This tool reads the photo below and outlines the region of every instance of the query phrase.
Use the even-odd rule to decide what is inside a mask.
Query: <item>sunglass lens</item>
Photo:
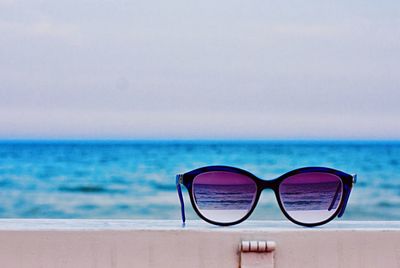
[[[246,216],[253,206],[257,193],[257,185],[252,179],[244,175],[230,172],[218,171],[212,171],[199,174],[194,178],[192,188],[193,197],[198,210],[205,218],[218,223],[231,223],[239,220]]]
[[[307,173],[302,173],[291,176],[285,179],[279,186],[279,191],[282,204],[287,214],[296,221],[307,224],[314,224],[322,222],[332,217],[338,209],[338,207],[342,198],[343,188],[342,180],[337,175],[321,172],[311,172]]]

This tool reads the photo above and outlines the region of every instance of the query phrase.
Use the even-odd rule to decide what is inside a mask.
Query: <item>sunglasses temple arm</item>
[[[181,215],[183,224],[185,224],[185,220],[186,220],[185,216],[184,201],[181,188],[181,183],[182,175],[177,175],[176,178],[176,185],[179,198],[181,206]]]
[[[342,217],[345,211],[346,206],[351,192],[352,187],[357,181],[357,175],[355,174],[351,177],[353,177],[352,186],[350,187],[344,186],[346,187],[344,188],[348,190],[347,191],[345,190],[344,203],[341,210],[338,215],[339,218]]]

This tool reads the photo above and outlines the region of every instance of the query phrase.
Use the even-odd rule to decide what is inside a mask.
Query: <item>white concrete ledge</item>
[[[289,222],[271,221],[249,221],[234,227],[216,227],[200,221],[188,221],[184,229],[179,221],[127,220],[94,220],[2,219],[0,223],[0,259],[1,267],[34,267],[50,268],[69,267],[174,267],[239,267],[239,243],[243,240],[273,240],[278,244],[275,253],[275,267],[400,267],[400,222],[361,222],[335,221],[322,227],[314,228],[299,227]]]

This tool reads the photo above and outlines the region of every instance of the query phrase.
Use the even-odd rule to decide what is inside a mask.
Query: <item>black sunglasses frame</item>
[[[211,224],[222,226],[228,226],[238,224],[247,219],[252,213],[257,205],[261,194],[264,189],[272,189],[274,192],[279,206],[283,214],[292,222],[299,225],[307,227],[312,227],[322,225],[332,220],[337,216],[340,218],[344,212],[354,183],[356,183],[357,177],[356,175],[351,175],[335,169],[324,167],[306,167],[293,170],[282,175],[277,178],[270,180],[265,180],[261,179],[247,171],[239,168],[228,166],[205,166],[176,176],[176,185],[181,206],[182,221],[185,223],[185,219],[184,202],[182,193],[181,184],[187,188],[193,208],[200,218]],[[238,220],[233,222],[223,223],[211,220],[203,216],[196,206],[192,190],[193,180],[197,175],[211,171],[224,171],[244,175],[252,179],[256,183],[257,189],[255,200],[251,208],[245,216]],[[292,218],[286,211],[283,205],[280,197],[279,188],[280,184],[287,178],[297,174],[306,173],[310,173],[313,172],[318,172],[337,175],[341,179],[343,186],[343,195],[338,206],[338,207],[333,215],[324,221],[313,223],[306,223],[300,222]]]

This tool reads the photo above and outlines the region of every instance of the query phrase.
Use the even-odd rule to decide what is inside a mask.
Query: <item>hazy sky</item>
[[[37,1],[0,0],[0,138],[289,138],[379,138],[400,139],[400,2],[367,0],[353,1],[254,1],[220,0],[216,1],[158,0],[153,1],[47,0]]]

